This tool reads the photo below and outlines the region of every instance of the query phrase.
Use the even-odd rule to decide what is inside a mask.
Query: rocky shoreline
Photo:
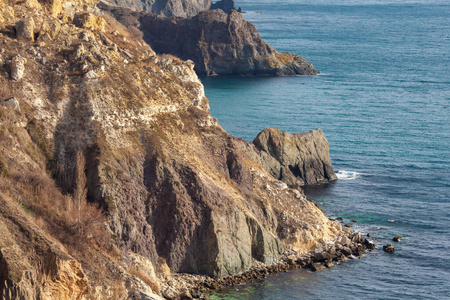
[[[56,2],[17,3],[10,0],[0,0],[0,125],[0,296],[6,299],[162,299],[201,298],[211,291],[265,277],[272,273],[303,267],[318,270],[355,256],[361,256],[372,244],[350,229],[327,217],[314,202],[308,200],[300,186],[334,180],[335,176],[329,157],[329,145],[321,129],[299,134],[288,134],[273,128],[264,130],[252,144],[229,135],[210,114],[208,100],[192,63],[169,55],[159,55],[143,40],[108,14],[95,7],[96,0],[77,1],[64,7]],[[236,11],[227,15],[219,12],[202,14],[203,21],[227,19],[225,24],[246,27],[262,48],[266,46]],[[267,47],[266,53],[280,54]],[[215,25],[222,29],[225,21]]]
[[[296,251],[295,249],[286,251],[279,260],[274,262],[264,263],[254,260],[252,267],[248,270],[239,274],[222,278],[216,279],[207,276],[187,274],[175,274],[166,278],[161,284],[162,295],[167,299],[206,299],[209,294],[237,285],[267,278],[269,275],[282,272],[286,272],[293,269],[308,269],[314,272],[329,268],[346,261],[350,259],[361,258],[367,251],[371,251],[375,249],[375,245],[371,240],[364,238],[360,232],[356,232],[344,226],[340,239],[331,245],[305,253]]]

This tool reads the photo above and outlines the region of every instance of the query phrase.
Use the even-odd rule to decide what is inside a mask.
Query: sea
[[[330,156],[339,181],[305,188],[306,195],[321,206],[330,218],[341,217],[356,230],[374,237],[377,248],[360,259],[354,259],[323,271],[294,270],[269,276],[266,280],[236,286],[211,295],[213,299],[450,299],[450,25],[450,0],[235,0],[244,12],[244,19],[253,23],[264,40],[277,50],[295,53],[309,60],[322,74],[315,76],[277,77],[206,77],[202,79],[211,108],[211,113],[228,132],[250,142],[265,127],[276,127],[292,133],[323,128],[330,145]],[[381,247],[388,243],[395,243],[396,253],[385,253]],[[391,241],[396,235],[404,237],[398,244]]]

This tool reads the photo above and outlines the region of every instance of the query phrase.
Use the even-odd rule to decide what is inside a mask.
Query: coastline
[[[269,275],[282,272],[287,272],[294,269],[308,269],[314,272],[331,268],[336,265],[351,259],[361,259],[366,252],[370,252],[375,249],[375,245],[371,240],[364,238],[360,232],[356,232],[348,227],[343,226],[340,236],[337,240],[326,247],[320,248],[310,252],[298,252],[294,250],[289,250],[284,253],[278,261],[264,263],[254,260],[251,268],[244,272],[235,275],[217,279],[208,276],[178,273],[166,276],[165,280],[160,282],[163,297],[167,299],[207,299],[211,293],[223,290],[240,284],[249,283],[267,278]]]

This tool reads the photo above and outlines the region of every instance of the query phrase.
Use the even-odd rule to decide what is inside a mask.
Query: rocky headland
[[[115,16],[123,25],[136,31],[140,31],[143,38],[157,54],[170,54],[185,60],[192,60],[195,65],[194,69],[198,75],[258,75],[277,76],[300,75],[315,75],[319,72],[305,59],[297,55],[285,52],[280,53],[262,40],[253,24],[244,20],[242,14],[233,9],[226,13],[221,9],[201,12],[190,19],[177,17],[168,18],[160,15],[143,12],[136,12],[125,8],[108,6],[100,3],[99,7]]]
[[[0,231],[0,295],[4,299],[148,299],[201,297],[205,289],[218,287],[283,269],[288,265],[315,267],[316,263],[329,264],[352,255],[360,256],[370,243],[334,220],[327,218],[317,205],[306,198],[299,185],[334,180],[326,139],[321,131],[292,135],[273,129],[264,130],[251,144],[229,135],[210,114],[203,87],[194,70],[194,63],[168,55],[157,55],[149,45],[108,14],[96,8],[96,2],[88,0],[60,1],[24,1],[0,0]]]
[[[177,17],[189,18],[193,17],[202,11],[208,10],[221,9],[227,13],[232,9],[241,11],[237,9],[234,0],[219,0],[214,3],[210,0],[103,0],[103,2],[109,5],[127,8],[139,12],[143,11],[168,17],[176,16]]]
[[[160,15],[169,17],[174,16],[186,18],[190,18],[193,17],[202,11],[209,10],[212,4],[212,0],[102,0],[107,4],[131,9],[135,11],[143,11]]]

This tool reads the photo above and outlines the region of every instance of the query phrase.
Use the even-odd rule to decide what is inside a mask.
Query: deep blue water
[[[308,197],[320,203],[328,215],[344,217],[346,221],[357,220],[354,228],[377,237],[378,249],[359,260],[354,260],[317,273],[301,270],[274,275],[261,282],[239,286],[214,296],[217,299],[411,299],[450,299],[450,5],[449,1],[429,0],[404,1],[320,0],[273,1],[265,0],[236,1],[245,12],[244,18],[255,24],[261,36],[277,50],[296,53],[308,59],[323,74],[318,76],[265,78],[243,77],[202,78],[211,107],[211,113],[228,132],[250,141],[265,127],[276,127],[289,132],[302,132],[317,128],[323,128],[330,144],[330,153],[335,170],[356,172],[356,178],[313,187],[306,189]],[[395,245],[397,250],[394,254],[388,254],[379,249],[395,235],[404,236],[403,240]]]

